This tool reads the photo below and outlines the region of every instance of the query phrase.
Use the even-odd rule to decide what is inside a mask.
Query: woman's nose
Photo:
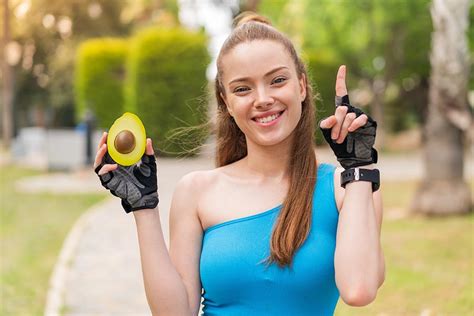
[[[257,89],[256,94],[255,105],[257,108],[266,107],[273,104],[274,103],[274,99],[273,98],[264,87]]]

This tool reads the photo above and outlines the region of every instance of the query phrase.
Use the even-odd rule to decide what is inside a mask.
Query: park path
[[[78,221],[66,241],[52,276],[45,315],[58,315],[58,311],[63,311],[63,315],[138,315],[151,315],[146,300],[140,265],[138,243],[133,215],[124,212],[118,199],[112,196],[85,213]],[[158,164],[160,204],[160,216],[167,246],[169,244],[168,223],[168,214],[172,193],[177,182],[181,177],[190,171],[208,169],[212,168],[213,163],[211,159],[201,157],[196,159],[184,159],[180,160],[160,158]],[[85,182],[98,180],[95,174],[91,172],[90,179],[81,179]],[[95,190],[106,190],[99,185]]]
[[[118,198],[110,197],[84,213],[74,226],[65,241],[52,275],[45,312],[46,316],[59,315],[77,316],[108,315],[150,315],[145,296],[140,264],[138,245],[133,216],[122,211]],[[158,168],[160,203],[160,215],[166,242],[168,245],[168,213],[172,193],[177,182],[182,176],[191,171],[209,169],[213,167],[213,161],[209,154],[191,159],[158,158]],[[104,190],[92,170],[83,170],[72,174],[53,174],[35,177],[19,181],[15,184],[19,190],[32,192],[40,190],[58,193],[71,191],[94,192]],[[419,179],[423,174],[420,154],[411,154],[402,156],[382,156],[378,165],[383,180],[396,180]],[[336,163],[331,152],[319,149],[317,158],[321,162]],[[474,175],[474,162],[467,160],[466,175],[471,179]]]

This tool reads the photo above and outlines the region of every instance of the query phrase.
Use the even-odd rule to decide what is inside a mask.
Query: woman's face
[[[282,44],[269,40],[257,40],[239,44],[221,58],[223,76],[222,81],[225,91],[224,99],[228,110],[241,130],[246,135],[247,143],[252,142],[260,145],[269,146],[278,144],[285,140],[291,135],[301,118],[302,102],[306,96],[306,84],[304,76],[299,80],[294,63],[289,54]]]

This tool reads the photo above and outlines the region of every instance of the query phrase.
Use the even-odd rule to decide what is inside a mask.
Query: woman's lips
[[[275,114],[265,116],[265,117],[255,118],[251,119],[256,123],[261,126],[270,126],[275,124],[278,122],[285,111],[280,111],[282,112],[273,113]]]

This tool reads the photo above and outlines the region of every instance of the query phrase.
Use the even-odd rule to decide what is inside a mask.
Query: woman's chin
[[[266,147],[270,147],[287,144],[288,137],[284,137],[283,135],[271,135],[273,136],[268,135],[267,137],[259,137],[252,142],[256,144],[256,145]]]

